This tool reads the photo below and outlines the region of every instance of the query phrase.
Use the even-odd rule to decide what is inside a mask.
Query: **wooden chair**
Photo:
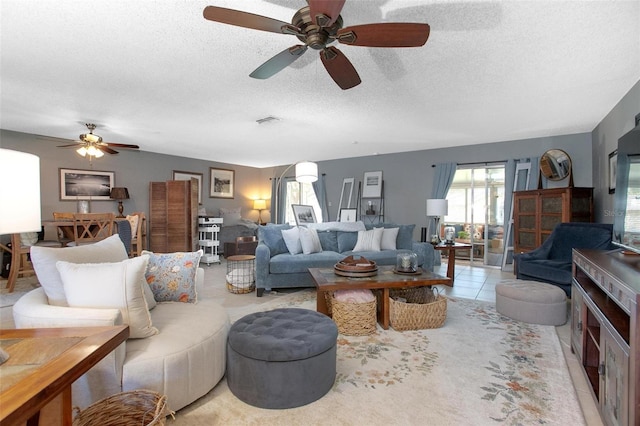
[[[26,276],[36,274],[28,257],[30,248],[29,246],[22,246],[20,234],[12,234],[11,239],[11,248],[0,244],[1,248],[11,253],[11,265],[10,272],[6,286],[6,287],[10,293],[14,291],[15,284],[19,276]]]
[[[131,257],[140,256],[142,251],[146,249],[146,217],[144,212],[134,212],[128,216],[137,216],[138,218],[135,233],[132,229],[132,234],[131,247],[129,255]]]
[[[74,240],[74,235],[73,226],[58,226],[58,238],[62,245],[66,245]],[[54,221],[67,221],[71,222],[74,221],[74,213],[70,212],[54,212],[53,217]]]
[[[113,234],[114,223],[115,217],[114,213],[78,213],[73,215],[74,219],[74,224],[73,228],[74,234],[74,245],[90,244],[105,239]]]

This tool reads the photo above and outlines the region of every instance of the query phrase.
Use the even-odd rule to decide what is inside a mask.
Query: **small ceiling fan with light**
[[[77,147],[76,152],[82,156],[88,156],[91,158],[101,158],[105,153],[112,154],[118,154],[118,151],[111,148],[114,147],[124,149],[139,149],[138,145],[129,144],[111,143],[104,142],[101,136],[93,133],[96,128],[96,125],[91,123],[85,123],[86,126],[90,133],[84,133],[79,135],[80,140],[71,144],[61,145],[57,147]]]
[[[321,60],[325,68],[336,84],[344,90],[354,87],[361,83],[359,75],[347,57],[337,48],[329,45],[337,40],[341,44],[370,47],[416,47],[423,46],[429,37],[430,29],[429,25],[424,23],[380,23],[357,25],[343,28],[343,20],[340,14],[346,0],[308,0],[308,6],[303,7],[295,13],[290,23],[246,12],[208,5],[203,11],[204,19],[247,28],[296,36],[303,44],[298,44],[286,49],[265,62],[249,75],[254,78],[263,79],[271,77],[297,60],[309,47],[319,51]]]

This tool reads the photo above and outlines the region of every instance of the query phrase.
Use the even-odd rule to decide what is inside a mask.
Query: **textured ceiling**
[[[295,11],[306,4],[301,0],[240,1],[4,0],[0,3],[1,82],[0,128],[73,140],[85,130],[83,123],[92,121],[99,126],[96,132],[109,142],[139,144],[142,150],[258,167],[280,165],[302,160],[322,160],[585,132],[591,131],[640,78],[640,1],[470,1],[348,0],[342,12],[345,26],[379,22],[425,22],[431,25],[431,36],[424,47],[397,49],[368,48],[335,44],[350,60],[361,76],[361,85],[343,92],[326,73],[316,51],[309,50],[300,60],[268,80],[255,80],[248,76],[258,65],[299,41],[293,36],[240,28],[204,20],[202,10],[209,5],[233,8],[289,22]],[[261,125],[255,121],[270,115],[279,119]]]

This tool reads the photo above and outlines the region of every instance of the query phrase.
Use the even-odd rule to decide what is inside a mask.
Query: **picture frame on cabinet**
[[[381,196],[382,192],[382,171],[374,171],[372,172],[365,172],[364,174],[363,183],[362,198],[377,198]]]
[[[357,220],[357,209],[355,208],[341,208],[340,211],[339,222],[356,222]]]
[[[202,196],[203,188],[202,184],[203,180],[203,174],[199,173],[183,171],[173,170],[173,180],[189,180],[194,177],[198,182],[198,202],[201,206],[202,202]]]
[[[235,171],[228,169],[221,169],[210,167],[210,198],[225,198],[230,199],[234,198],[235,176]]]
[[[92,201],[105,200],[111,200],[110,196],[111,190],[115,185],[115,173],[110,171],[87,170],[60,168],[59,173],[60,201],[70,200],[71,201],[88,200]]]
[[[615,150],[609,154],[608,178],[609,194],[614,194],[616,189],[617,167],[617,150]]]

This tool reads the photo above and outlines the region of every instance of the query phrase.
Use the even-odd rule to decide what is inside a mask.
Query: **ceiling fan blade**
[[[430,25],[421,23],[379,23],[371,24],[359,25],[348,27],[338,30],[337,38],[340,43],[359,46],[378,47],[417,47],[425,44],[430,34]]]
[[[309,0],[308,2],[310,9],[310,15],[313,21],[315,21],[318,25],[326,27],[327,26],[331,26],[339,16],[346,0]]]
[[[110,147],[115,147],[129,149],[139,149],[139,147],[140,146],[131,144],[111,143],[103,143],[106,145]]]
[[[105,145],[100,145],[95,147],[98,149],[106,153],[113,154],[118,154],[118,151],[116,151],[112,149]]]
[[[205,19],[217,22],[253,29],[278,33],[291,33],[292,30],[297,30],[298,34],[301,31],[289,23],[266,17],[241,11],[213,6],[208,6],[203,10],[203,15]]]
[[[298,59],[301,55],[305,53],[308,48],[304,45],[294,45],[271,58],[261,65],[250,74],[250,77],[258,79],[265,79],[269,78],[282,70]]]
[[[83,144],[82,142],[78,142],[74,143],[62,145],[56,146],[59,147],[71,147],[80,145],[84,145]]]
[[[339,87],[346,90],[356,86],[361,83],[359,75],[351,63],[343,53],[335,47],[331,46],[321,51],[320,56],[323,64],[329,74]]]

